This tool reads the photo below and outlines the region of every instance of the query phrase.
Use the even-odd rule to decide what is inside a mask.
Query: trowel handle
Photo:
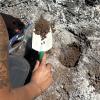
[[[45,52],[41,51],[39,53],[39,59],[37,60],[42,61],[43,55],[44,57],[44,53]]]

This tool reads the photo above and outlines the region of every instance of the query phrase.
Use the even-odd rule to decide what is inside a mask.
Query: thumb
[[[36,71],[38,68],[40,63],[41,62],[37,61],[35,67],[33,71]]]

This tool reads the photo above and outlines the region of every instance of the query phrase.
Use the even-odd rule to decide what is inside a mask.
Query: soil
[[[47,35],[50,29],[49,22],[46,20],[41,16],[39,20],[35,23],[35,32],[37,35],[41,35],[43,41],[44,38],[46,38],[46,33]]]
[[[53,41],[53,47],[50,52],[49,50],[49,55],[47,59],[47,62],[53,64],[52,69],[54,80],[54,85],[53,85],[44,93],[35,99],[36,100],[100,100],[100,26],[100,0],[14,0],[1,0],[0,3],[0,11],[3,13],[9,14],[17,18],[19,18],[24,22],[30,22],[28,21],[36,22],[35,27],[35,33],[40,35],[43,34],[48,33],[49,29],[49,25],[46,23],[50,23],[54,22],[54,25],[50,26],[52,31],[52,28],[54,28]],[[31,42],[28,47],[27,45],[28,50],[23,47],[18,51],[24,52],[22,51],[25,49],[25,57],[29,62],[32,67],[32,69],[35,64],[36,57],[37,57],[31,48]],[[43,18],[40,18],[41,14],[42,14],[45,19],[50,20],[45,22]],[[74,42],[80,44],[80,45],[80,46],[74,45],[72,43]],[[81,46],[82,51],[80,51],[80,47]],[[69,32],[68,33],[69,30],[73,30]],[[41,30],[43,32],[40,34]],[[19,55],[19,52],[16,53]],[[41,23],[43,23],[42,27]],[[69,46],[68,44],[72,44]],[[31,76],[32,72],[31,74],[28,76]],[[33,29],[32,27],[31,32]],[[40,20],[43,19],[42,21]]]
[[[96,0],[85,0],[86,5],[93,6],[96,4]]]
[[[55,22],[51,23],[51,28],[53,34],[56,30],[55,27],[55,23],[53,23]]]
[[[77,62],[78,63],[80,56],[81,52],[80,48],[77,44],[73,43],[72,44],[71,43],[67,49],[66,47],[66,51],[62,49],[61,52],[60,58],[59,59],[61,63],[67,67],[72,67],[76,66]]]
[[[93,87],[94,86],[96,92],[100,93],[100,70],[99,66],[95,66],[91,68],[89,68],[88,76],[90,81],[90,83]]]

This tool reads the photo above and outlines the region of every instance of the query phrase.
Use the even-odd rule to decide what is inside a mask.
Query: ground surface
[[[55,25],[54,30],[55,30],[53,34],[53,48],[49,51],[48,62],[52,63],[53,65],[52,72],[53,70],[54,83],[47,91],[40,96],[34,99],[37,100],[100,100],[100,4],[100,0],[0,0],[0,12],[6,13],[22,19],[23,21],[28,20],[26,21],[31,21],[33,22],[33,26],[34,28],[34,24],[41,15],[42,14],[44,18]]]

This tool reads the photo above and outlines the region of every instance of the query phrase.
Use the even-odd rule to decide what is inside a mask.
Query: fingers
[[[52,65],[49,63],[47,65],[46,63],[46,67],[49,69],[47,70],[51,70]]]
[[[46,64],[46,56],[48,55],[44,54],[43,59],[42,57],[41,65],[39,61],[37,61],[35,66],[34,71],[38,69],[39,67],[40,66],[45,68],[46,67],[50,72],[52,65],[50,63]]]
[[[45,84],[42,85],[42,90],[46,90],[54,82],[52,76],[51,75],[44,81]],[[44,86],[44,85],[46,85]],[[44,86],[44,87],[43,86]],[[46,86],[46,87],[45,87]]]
[[[46,71],[45,69],[46,75],[47,76],[49,77],[52,76],[52,72],[51,69],[52,65],[48,63],[46,66]]]
[[[47,65],[46,64],[46,55],[45,53],[42,59],[41,64],[43,66]]]
[[[34,71],[38,69],[40,63],[41,62],[37,61],[35,66]]]

